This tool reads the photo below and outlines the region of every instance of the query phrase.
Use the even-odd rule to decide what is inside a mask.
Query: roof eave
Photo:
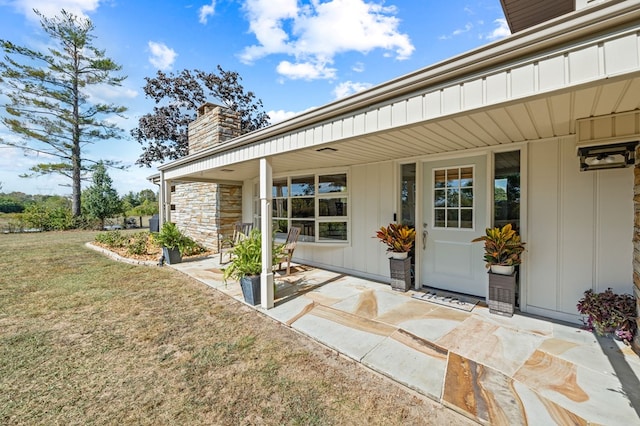
[[[577,11],[481,47],[402,76],[345,98],[341,99],[275,124],[240,136],[232,140],[160,166],[157,170],[168,170],[205,157],[256,142],[311,125],[392,99],[446,81],[454,80],[463,76],[486,70],[538,51],[552,48],[609,28],[640,20],[640,0],[611,0],[600,5]]]

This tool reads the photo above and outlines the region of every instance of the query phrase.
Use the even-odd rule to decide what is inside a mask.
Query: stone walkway
[[[403,293],[392,291],[389,285],[301,265],[288,277],[276,276],[276,303],[274,309],[255,308],[282,323],[380,373],[478,422],[499,425],[597,424],[610,425],[640,425],[640,359],[628,346],[608,338],[597,338],[591,333],[573,326],[518,314],[510,318],[491,314],[486,307],[476,306],[470,313],[412,298],[413,291]],[[216,257],[171,266],[238,300],[243,300],[240,287],[237,283],[224,284]]]

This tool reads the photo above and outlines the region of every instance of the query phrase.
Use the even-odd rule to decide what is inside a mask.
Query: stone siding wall
[[[189,155],[206,149],[217,144],[233,139],[240,135],[240,121],[239,114],[227,108],[210,104],[205,104],[198,109],[198,116],[195,121],[189,124],[188,132],[189,148]]]
[[[640,354],[640,149],[636,149],[636,164],[634,170],[634,232],[633,241],[634,245],[633,264],[633,272],[634,292],[636,299],[636,324],[638,325],[637,329],[639,330],[634,338],[633,347],[636,353]]]
[[[232,236],[233,224],[242,220],[242,186],[224,185],[214,183],[194,182],[192,183],[179,183],[175,185],[175,191],[171,195],[171,202],[175,207],[171,214],[171,220],[177,225],[180,230],[208,248],[217,251],[219,240]],[[225,107],[207,103],[198,108],[198,116],[195,121],[189,124],[189,154],[195,153],[232,139],[240,135],[240,118],[239,114]]]
[[[242,186],[237,186],[206,183],[187,183],[177,185],[172,197],[172,204],[176,205],[172,215],[172,220],[184,233],[213,251],[217,251],[220,238],[229,237],[232,233],[234,223],[241,221],[242,215]]]

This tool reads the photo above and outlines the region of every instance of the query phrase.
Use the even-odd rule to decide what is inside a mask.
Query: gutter
[[[279,123],[251,132],[219,145],[159,166],[157,170],[169,170],[206,157],[278,136],[291,131],[306,127],[417,91],[444,81],[449,81],[494,67],[512,60],[598,33],[610,28],[640,21],[640,0],[610,0],[592,7],[588,7],[537,25],[508,37],[383,83],[367,90],[327,104]]]

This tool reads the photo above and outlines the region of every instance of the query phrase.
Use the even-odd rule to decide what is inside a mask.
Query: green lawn
[[[14,425],[29,424],[153,424],[212,424],[229,425],[252,424],[385,424],[464,424],[468,421],[426,399],[417,396],[340,357],[245,306],[167,267],[135,266],[114,261],[83,246],[96,234],[91,232],[56,232],[48,233],[0,235],[1,268],[0,281],[0,424]]]

